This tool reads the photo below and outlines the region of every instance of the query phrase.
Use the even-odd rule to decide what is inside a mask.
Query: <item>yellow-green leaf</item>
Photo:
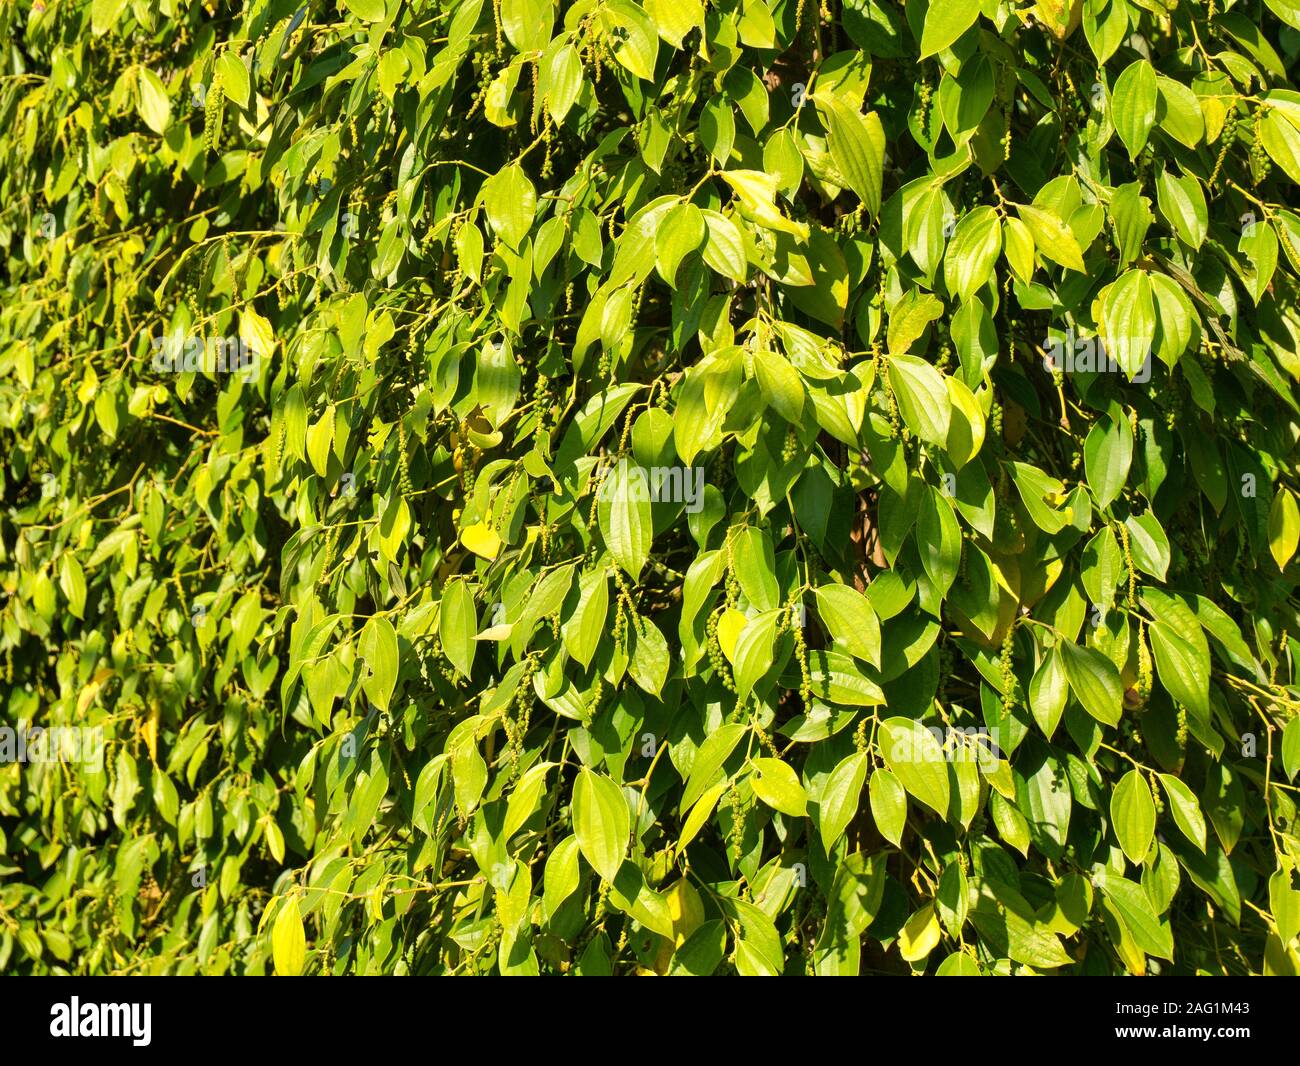
[[[300,976],[304,968],[306,956],[306,941],[303,922],[296,898],[284,900],[279,909],[272,928],[272,952],[276,974],[283,976]]]
[[[1268,525],[1268,535],[1270,551],[1279,569],[1285,569],[1300,544],[1300,510],[1295,497],[1287,488],[1280,488],[1276,495],[1270,510]]]
[[[756,758],[751,761],[753,770],[750,781],[756,795],[769,806],[792,817],[804,817],[806,813],[807,795],[795,772],[787,763],[775,758]]]

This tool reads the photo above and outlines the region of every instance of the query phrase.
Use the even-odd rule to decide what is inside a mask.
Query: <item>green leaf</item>
[[[1143,58],[1131,63],[1118,77],[1111,98],[1112,116],[1116,130],[1128,151],[1131,159],[1136,159],[1146,144],[1157,118],[1158,89],[1155,71],[1150,62]]]
[[[1254,302],[1258,304],[1267,292],[1277,264],[1279,243],[1274,227],[1265,223],[1256,222],[1245,227],[1237,246],[1246,257],[1247,269],[1242,272],[1242,279]]]
[[[1210,713],[1209,692],[1210,663],[1207,651],[1183,639],[1169,626],[1158,621],[1147,628],[1158,676],[1162,684],[1178,702],[1184,703],[1203,719],[1208,719]]]
[[[1003,251],[1008,263],[1018,278],[1023,282],[1030,282],[1035,268],[1035,247],[1033,237],[1027,226],[1018,218],[1009,217],[1005,220],[1003,235]]]
[[[881,633],[879,621],[870,603],[862,593],[845,585],[832,584],[819,587],[815,593],[820,617],[834,640],[855,656],[868,662],[877,668],[881,667]]]
[[[980,10],[979,6],[959,0],[932,0],[926,12],[921,39],[921,60],[949,47],[978,20]]]
[[[100,36],[113,27],[126,9],[128,0],[92,0],[91,9],[91,25],[92,31],[96,36]]]
[[[653,534],[650,494],[650,486],[644,469],[621,458],[610,471],[601,487],[598,509],[599,526],[606,545],[615,561],[635,579],[639,576],[649,556]]]
[[[1289,780],[1294,781],[1300,769],[1300,718],[1292,718],[1287,724],[1283,731],[1281,745],[1282,765]]]
[[[1037,248],[1045,257],[1070,270],[1083,272],[1085,267],[1078,241],[1068,226],[1053,212],[1023,205],[1016,205],[1017,212],[1027,227]]]
[[[1113,222],[1120,265],[1128,265],[1134,262],[1142,252],[1143,242],[1155,216],[1151,212],[1149,198],[1141,195],[1142,184],[1138,182],[1132,182],[1119,187],[1110,199],[1109,212]]]
[[[941,929],[932,904],[928,904],[912,914],[899,932],[898,941],[900,956],[909,963],[916,963],[926,958],[938,945],[941,935]]]
[[[456,580],[449,583],[444,589],[440,603],[439,624],[439,637],[448,659],[462,676],[470,677],[477,647],[478,621],[473,596],[464,580]]]
[[[891,308],[887,341],[890,354],[906,354],[913,343],[924,334],[930,323],[942,316],[944,311],[943,304],[931,294],[910,290]]]
[[[569,563],[544,572],[532,588],[511,629],[510,636],[512,649],[517,658],[521,656],[528,646],[535,628],[544,619],[558,616],[571,588],[577,563]]]
[[[949,782],[947,761],[943,751],[933,734],[916,721],[900,717],[892,717],[881,722],[879,729],[881,750],[887,765],[908,793],[943,817],[947,814],[949,799]]]
[[[251,90],[250,79],[243,60],[236,51],[231,50],[223,53],[214,66],[214,73],[220,77],[222,89],[226,97],[241,107],[248,107]]]
[[[1069,516],[1058,509],[1063,499],[1065,486],[1060,480],[1047,475],[1036,467],[1020,462],[1012,462],[1011,467],[1015,484],[1027,511],[1036,526],[1050,535],[1060,532],[1069,523]]]
[[[936,909],[945,929],[953,936],[958,936],[966,920],[969,907],[969,881],[966,873],[959,864],[951,864],[946,867],[941,875],[936,896]]]
[[[1124,523],[1130,534],[1130,550],[1134,565],[1137,569],[1163,581],[1171,559],[1168,538],[1155,515],[1148,512],[1138,516],[1128,518]]]
[[[977,903],[970,911],[970,918],[986,947],[995,954],[1039,969],[1051,969],[1069,965],[1075,961],[1065,950],[1056,935],[1038,919],[1026,900],[1011,886],[995,879],[983,881]]]
[[[685,821],[677,843],[677,850],[680,854],[698,834],[713,814],[719,799],[728,787],[728,782],[722,781],[708,789],[694,804]]]
[[[1144,271],[1135,268],[1128,271],[1116,281],[1104,289],[1101,296],[1102,314],[1102,335],[1107,353],[1115,360],[1130,379],[1136,378],[1148,358],[1154,343],[1157,324],[1150,280]]]
[[[885,769],[878,769],[872,773],[869,779],[869,801],[874,821],[882,836],[896,846],[901,846],[901,840],[906,821],[907,808],[906,791],[896,775]]]
[[[1133,456],[1134,444],[1133,433],[1128,419],[1119,411],[1101,416],[1093,426],[1085,442],[1084,453],[1086,475],[1098,508],[1105,509],[1118,498],[1127,480]]]
[[[704,364],[698,364],[688,373],[684,384],[680,387],[674,421],[674,443],[677,453],[684,463],[691,464],[702,449],[717,447],[721,440],[721,429],[728,409],[738,396],[741,367],[739,360],[718,354]]]
[[[756,376],[765,399],[785,420],[793,425],[799,425],[804,408],[805,390],[799,373],[784,356],[765,350],[758,350],[753,353]]]
[[[779,129],[769,138],[764,146],[763,157],[764,169],[777,177],[779,190],[788,196],[796,192],[803,179],[804,169],[804,161],[795,135],[790,129]]]
[[[512,163],[485,180],[480,194],[489,223],[496,234],[510,247],[518,248],[532,226],[536,209],[536,191],[531,181],[518,163]]]
[[[907,355],[894,355],[889,358],[889,380],[896,397],[900,411],[909,428],[925,441],[941,447],[946,440],[952,415],[949,393],[943,377],[933,366],[918,357]]]
[[[385,18],[385,5],[384,0],[343,0],[344,5],[356,16],[366,22],[377,22]]]
[[[735,575],[742,591],[751,604],[763,611],[775,610],[780,604],[780,595],[776,577],[773,549],[770,536],[763,530],[754,526],[746,526],[739,530],[733,538],[731,552]]]
[[[64,553],[60,560],[60,587],[68,601],[70,611],[77,619],[84,619],[87,590],[84,572],[80,563],[71,553]]]
[[[945,958],[935,972],[935,976],[954,976],[977,977],[982,975],[979,965],[971,956],[962,952],[954,952]]]
[[[495,427],[502,426],[513,410],[519,391],[522,375],[515,359],[512,345],[507,337],[501,340],[486,340],[480,347],[475,379],[481,406],[490,423]]]
[[[401,547],[405,542],[411,525],[409,508],[404,498],[399,495],[392,495],[387,502],[380,519],[376,540],[381,553],[390,562],[397,562]]]
[[[157,134],[163,134],[171,123],[171,108],[165,87],[159,77],[152,70],[142,66],[138,68],[138,110],[146,125]]]
[[[584,82],[582,65],[577,51],[572,45],[562,44],[547,54],[545,88],[547,109],[556,125],[561,125],[579,98]]]
[[[1159,95],[1158,117],[1161,128],[1176,140],[1188,148],[1195,148],[1205,135],[1205,120],[1196,94],[1188,87],[1175,79],[1162,75],[1157,75],[1157,83]]]
[[[396,684],[399,665],[398,641],[395,630],[386,617],[374,616],[366,624],[362,631],[359,643],[359,656],[369,672],[362,684],[365,694],[382,711],[388,711]]]
[[[1027,856],[1031,841],[1028,823],[1018,808],[1000,794],[995,792],[990,795],[989,806],[994,825],[1003,841],[1016,850],[1023,856]]]
[[[1002,229],[998,214],[991,206],[980,206],[964,215],[957,225],[945,255],[945,280],[948,286],[962,301],[966,301],[989,281],[993,267],[1002,248]]]
[[[773,665],[777,625],[782,615],[782,611],[770,610],[752,618],[741,632],[736,642],[734,661],[737,700],[743,704],[757,683]]]
[[[724,923],[720,919],[706,922],[685,938],[674,953],[672,963],[669,971],[670,975],[711,976],[726,956],[726,935]]]
[[[705,9],[700,0],[645,0],[643,6],[652,19],[661,38],[678,49],[682,49],[684,39],[691,30],[704,25]]]
[[[549,762],[543,762],[532,767],[522,775],[516,783],[510,796],[500,838],[507,841],[536,813],[541,809],[545,790],[545,778],[554,764]]]
[[[857,812],[870,765],[869,757],[864,753],[855,753],[840,761],[827,779],[818,804],[818,823],[823,848],[828,855]]]
[[[885,702],[884,694],[878,684],[859,670],[852,658],[834,652],[810,651],[808,655],[809,675],[813,695],[827,702],[844,706],[875,706]]]
[[[741,976],[778,976],[782,972],[783,954],[780,935],[770,919],[756,907],[743,900],[727,900],[727,906],[735,913],[739,923],[736,929],[735,952],[735,962],[737,973]]]
[[[1067,701],[1069,690],[1068,681],[1061,653],[1058,647],[1053,647],[1047,654],[1032,678],[1028,695],[1029,708],[1044,737],[1050,740],[1059,722]]]
[[[607,896],[610,903],[631,916],[642,926],[666,938],[672,938],[674,934],[672,915],[668,901],[663,895],[648,886],[640,869],[632,862],[624,861]]]
[[[802,241],[809,240],[809,230],[806,224],[793,221],[784,216],[776,205],[777,186],[775,177],[759,171],[749,170],[728,170],[719,174],[736,193],[736,202],[742,215],[756,225],[776,233],[787,233]]]
[[[1200,248],[1206,236],[1208,227],[1208,211],[1203,191],[1199,182],[1191,175],[1175,176],[1167,170],[1162,170],[1157,180],[1157,195],[1160,212],[1183,243],[1193,248]]]
[[[460,273],[475,282],[480,281],[484,256],[484,236],[473,222],[465,222],[456,236],[456,262],[460,267]]]
[[[1279,937],[1285,942],[1289,942],[1300,933],[1300,892],[1291,886],[1291,871],[1283,869],[1276,872],[1271,876],[1269,883],[1270,906],[1278,931]]]
[[[542,51],[549,44],[554,20],[554,6],[551,0],[500,0],[500,18],[501,26],[508,40],[519,52],[528,53]]]
[[[557,913],[561,904],[579,887],[580,875],[578,860],[579,848],[576,836],[569,835],[557,843],[547,857],[543,877],[543,902],[547,915],[553,918]]]
[[[694,760],[687,777],[679,809],[684,810],[691,807],[707,790],[714,786],[721,773],[725,762],[747,731],[746,727],[736,723],[729,723],[710,733],[695,753]]]
[[[1116,785],[1110,801],[1110,817],[1119,843],[1126,856],[1135,864],[1141,864],[1149,851],[1154,837],[1156,818],[1155,807],[1148,784],[1140,771],[1134,769],[1125,774]]]
[[[627,851],[631,827],[629,810],[621,789],[609,778],[585,767],[578,773],[573,792],[573,829],[582,855],[604,880],[612,883],[617,875]]]
[[[609,605],[608,572],[603,565],[580,576],[578,601],[572,614],[564,624],[562,628],[565,645],[571,656],[585,668],[589,666],[605,633]]]
[[[1058,645],[1071,690],[1087,712],[1105,725],[1112,726],[1118,725],[1122,714],[1123,687],[1117,669],[1108,658],[1092,648],[1081,647],[1063,640]]]
[[[712,210],[703,210],[702,214],[709,231],[703,255],[706,265],[731,280],[741,283],[746,282],[748,271],[745,241],[739,228],[730,218]]]
[[[1265,0],[1266,5],[1284,22],[1292,28],[1300,31],[1300,5],[1293,0]],[[1284,936],[1284,940],[1290,939]]]
[[[1182,833],[1197,846],[1200,851],[1206,852],[1206,825],[1194,792],[1183,782],[1177,778],[1167,774],[1158,775],[1169,802],[1169,807],[1175,822]]]
[[[957,575],[961,557],[963,541],[957,519],[946,496],[931,485],[925,494],[917,517],[916,537],[923,568],[933,583],[940,601],[945,597]]]
[[[1018,759],[1013,775],[1017,805],[1027,818],[1029,835],[1035,848],[1054,860],[1060,858],[1066,843],[1073,806],[1072,793],[1063,764],[1050,749],[1034,740],[1025,745],[1025,754]]]
[[[1209,647],[1199,620],[1183,600],[1149,587],[1141,593],[1142,604],[1156,620],[1147,629],[1160,681],[1177,700],[1186,704],[1204,721],[1210,714],[1209,694],[1210,664]]]
[[[1142,886],[1118,876],[1107,870],[1095,875],[1095,882],[1120,915],[1138,947],[1148,954],[1169,960],[1173,959],[1174,941],[1168,925],[1160,921],[1153,908],[1149,898]]]
[[[1260,127],[1260,135],[1261,143],[1267,154],[1285,173],[1294,182],[1300,185],[1300,128],[1274,111],[1269,111],[1264,114]]]
[[[865,116],[836,96],[818,93],[816,99],[828,126],[828,142],[832,158],[849,185],[866,207],[868,216],[874,218],[880,211],[885,151],[885,134],[878,115],[873,112]]]
[[[607,0],[602,14],[615,42],[613,49],[614,58],[635,76],[646,81],[653,81],[658,47],[658,40],[655,25],[644,11],[630,0]]]
[[[333,443],[336,424],[336,408],[330,404],[316,423],[307,430],[306,439],[306,450],[313,468],[319,476],[325,477],[328,472],[328,463]]]
[[[1156,354],[1166,363],[1172,367],[1191,343],[1196,319],[1192,305],[1184,290],[1166,275],[1152,275],[1151,279],[1158,329]]]
[[[680,263],[685,257],[701,248],[707,239],[708,230],[704,216],[698,207],[690,203],[680,203],[667,213],[655,237],[655,251],[657,267],[660,274],[669,285],[675,287],[675,279]]]

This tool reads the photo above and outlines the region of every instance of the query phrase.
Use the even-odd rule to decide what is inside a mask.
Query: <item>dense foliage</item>
[[[1300,394],[1299,9],[1294,0],[907,0],[248,0],[1,0],[0,5],[0,584],[0,971],[97,973],[1293,973],[1300,964],[1300,689],[1297,685]]]

